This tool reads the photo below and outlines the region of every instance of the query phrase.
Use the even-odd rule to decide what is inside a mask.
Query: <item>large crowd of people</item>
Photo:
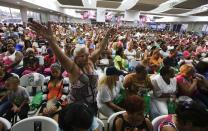
[[[21,25],[9,24],[0,24],[0,116],[12,121],[14,116],[18,115],[20,120],[24,119],[28,117],[28,112],[31,110],[30,97],[26,87],[22,87],[20,83],[20,77],[33,73],[38,73],[45,76],[44,83],[41,88],[42,95],[38,115],[50,117],[58,122],[61,130],[68,131],[76,131],[81,130],[96,131],[98,126],[95,119],[100,113],[108,118],[113,114],[120,111],[127,111],[117,116],[113,124],[113,131],[153,131],[153,127],[150,121],[159,116],[167,115],[167,117],[158,127],[158,131],[207,131],[208,127],[206,123],[208,119],[208,52],[208,35],[201,35],[191,32],[183,32],[161,31],[124,26],[116,27],[106,24],[97,24],[93,25],[85,24],[77,24],[55,23],[41,24],[31,20],[26,27]],[[178,99],[185,96],[190,98],[182,101]],[[0,122],[0,130],[4,128]]]

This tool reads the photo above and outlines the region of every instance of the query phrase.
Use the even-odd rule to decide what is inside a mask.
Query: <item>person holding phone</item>
[[[180,70],[180,72],[176,77],[177,81],[178,89],[179,96],[187,96],[191,97],[191,98],[205,106],[207,109],[208,107],[208,97],[206,95],[199,91],[200,87],[201,88],[200,84],[202,83],[202,85],[206,88],[208,88],[208,85],[203,76],[196,73],[195,70],[193,66],[189,64],[185,64],[181,66],[179,70]]]

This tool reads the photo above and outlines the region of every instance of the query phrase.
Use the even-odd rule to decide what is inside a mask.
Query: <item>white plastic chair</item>
[[[3,127],[7,130],[10,130],[11,128],[11,124],[7,119],[0,117],[0,122],[5,126]]]
[[[158,131],[158,128],[159,124],[169,115],[161,115],[163,116],[159,116],[155,118],[152,122],[153,127],[153,131]]]
[[[99,131],[104,131],[104,126],[105,128],[103,121],[98,118],[96,118],[97,121],[99,125],[98,128]]]
[[[24,119],[15,124],[11,129],[11,131],[34,131],[36,129],[37,131],[40,127],[41,129],[41,131],[58,131],[59,129],[58,123],[54,120],[48,117],[40,116],[34,116],[36,117],[32,117],[25,119]]]
[[[19,78],[19,75],[15,74],[16,73],[11,73],[12,75],[18,78]]]
[[[125,113],[127,111],[119,111],[121,112],[117,112],[113,114],[108,118],[107,123],[108,127],[108,131],[111,131],[113,126],[114,119],[119,115]]]
[[[20,78],[20,85],[26,88],[28,92],[30,95],[30,102],[32,102],[33,96],[35,96],[37,92],[40,92],[45,80],[45,76],[41,75],[43,74],[35,73],[32,73],[24,75]],[[30,115],[34,115],[37,111],[37,109],[33,110],[32,110],[27,113]]]
[[[30,94],[32,91],[32,87],[36,87],[38,89],[40,90],[35,90],[37,91],[41,91],[41,87],[40,89],[37,87],[39,87],[43,86],[45,78],[45,76],[41,74],[37,73],[31,73],[29,74],[23,75],[20,79],[20,85],[27,88],[27,90]]]
[[[37,55],[39,56],[35,56],[39,59],[39,65],[44,65],[44,57],[40,55]]]

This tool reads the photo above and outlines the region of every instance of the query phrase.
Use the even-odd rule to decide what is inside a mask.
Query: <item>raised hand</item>
[[[45,26],[34,21],[33,21],[29,23],[30,28],[35,31],[38,35],[42,36],[50,42],[51,41],[55,40],[55,37],[53,37],[52,25],[49,21],[48,24],[49,25]]]

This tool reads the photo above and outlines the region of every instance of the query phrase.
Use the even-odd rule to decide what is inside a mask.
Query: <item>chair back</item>
[[[11,128],[11,124],[7,119],[0,117],[0,121],[4,126],[5,130],[10,130]]]
[[[19,78],[19,75],[15,74],[16,73],[11,73],[12,75],[18,78]]]
[[[11,131],[37,131],[35,130],[42,131],[58,131],[59,129],[58,123],[54,120],[48,117],[40,116],[34,116],[36,117],[32,117],[25,119],[24,119],[15,124],[11,129]]]
[[[37,73],[31,73],[29,74],[23,75],[20,79],[20,85],[24,87],[26,87],[26,88],[29,93],[30,94],[34,94],[34,88],[31,87],[35,87],[35,92],[41,91],[41,87],[43,86],[45,78],[46,77],[41,74]]]
[[[35,56],[39,59],[39,65],[44,65],[44,57],[40,55],[37,55],[39,56]]]
[[[113,114],[109,117],[107,121],[108,127],[108,131],[111,131],[113,126],[114,119],[119,115],[125,113],[127,111],[119,111],[121,112],[117,112]]]
[[[98,125],[99,123],[98,130],[99,131],[104,131],[104,126],[105,128],[103,121],[98,118],[96,118]]]
[[[153,127],[153,131],[158,131],[158,128],[159,124],[169,115],[161,115],[163,116],[159,116],[154,119],[153,119],[152,123]]]

